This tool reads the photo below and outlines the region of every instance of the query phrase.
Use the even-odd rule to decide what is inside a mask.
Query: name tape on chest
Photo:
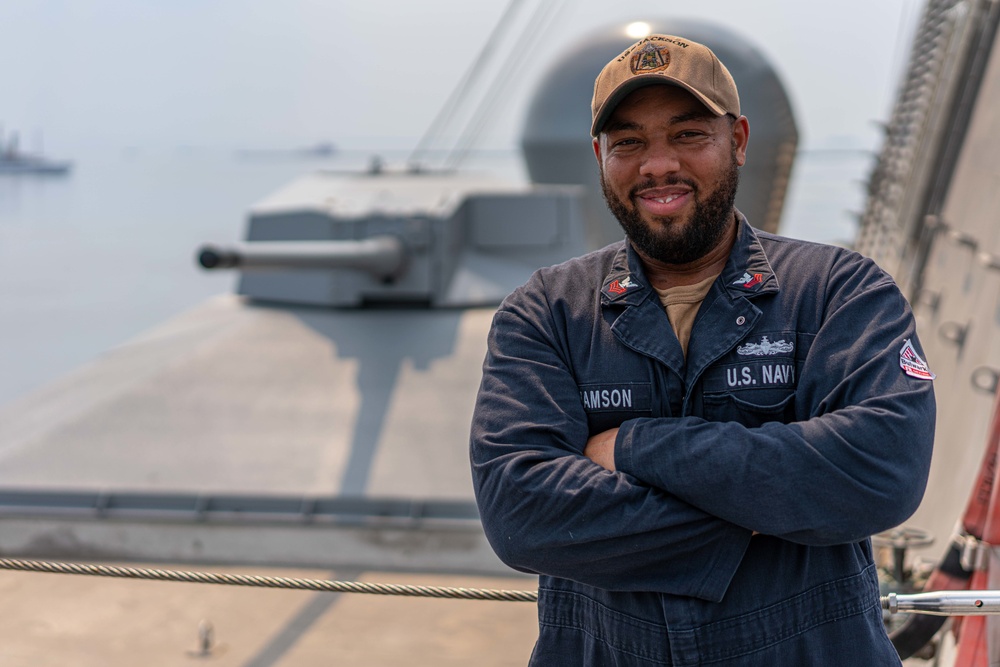
[[[737,363],[716,365],[706,370],[702,380],[703,387],[706,394],[731,394],[735,392],[769,390],[769,389],[794,390],[797,384],[800,367],[792,357],[764,357],[762,358],[749,358]]]
[[[786,361],[782,363],[755,363],[743,365],[733,365],[725,367],[725,387],[729,389],[740,388],[781,386],[786,387],[794,387],[796,383],[796,366],[794,362]]]
[[[601,412],[605,411],[616,412],[648,412],[651,408],[651,388],[649,384],[643,383],[629,383],[625,384],[589,384],[580,386],[580,394],[584,409],[588,412]]]

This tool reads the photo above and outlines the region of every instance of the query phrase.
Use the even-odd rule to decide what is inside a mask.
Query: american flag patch
[[[900,365],[904,372],[908,375],[915,378],[927,380],[932,380],[937,376],[929,370],[928,365],[919,355],[914,348],[910,340],[906,338],[904,345],[900,351]]]

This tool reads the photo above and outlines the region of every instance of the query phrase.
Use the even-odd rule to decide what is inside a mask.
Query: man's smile
[[[639,206],[653,215],[662,216],[669,216],[675,214],[689,203],[693,192],[689,187],[674,187],[646,189],[637,192],[633,199]]]

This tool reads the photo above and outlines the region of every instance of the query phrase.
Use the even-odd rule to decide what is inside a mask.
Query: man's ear
[[[749,124],[746,116],[740,116],[733,124],[733,137],[735,146],[737,163],[738,166],[744,166],[746,159],[746,151],[749,139]]]
[[[602,159],[601,155],[600,136],[593,138],[593,148],[595,156],[600,165]]]

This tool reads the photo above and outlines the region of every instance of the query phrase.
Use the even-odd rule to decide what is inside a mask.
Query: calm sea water
[[[235,274],[204,272],[195,265],[195,251],[203,242],[233,242],[243,238],[246,208],[302,174],[318,167],[351,168],[365,164],[369,156],[349,152],[321,162],[278,158],[244,159],[223,151],[188,149],[165,153],[109,152],[74,156],[75,170],[67,177],[0,176],[0,406],[37,389],[172,316],[193,307],[208,297],[233,290]],[[856,231],[849,212],[862,209],[862,184],[872,159],[861,151],[802,153],[797,161],[784,216],[783,234],[822,241],[849,242]],[[496,154],[472,162],[471,169],[496,171],[512,179],[524,178],[517,156]]]

